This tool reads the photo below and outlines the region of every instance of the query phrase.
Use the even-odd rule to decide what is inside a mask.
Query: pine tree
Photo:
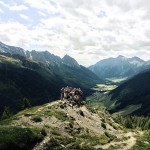
[[[9,108],[5,106],[4,109],[1,119],[3,120],[9,118],[10,116]]]
[[[23,99],[23,104],[22,108],[25,109],[32,107],[31,106],[29,100],[30,99],[24,98]]]

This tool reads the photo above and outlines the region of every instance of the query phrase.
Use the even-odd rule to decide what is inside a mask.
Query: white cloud
[[[51,0],[24,0],[25,5],[27,5],[31,8],[35,8],[40,17],[39,19],[40,21],[29,30],[28,28],[23,25],[23,33],[25,33],[24,39],[29,42],[29,50],[32,45],[36,45],[35,49],[39,49],[38,46],[42,50],[46,49],[53,53],[57,55],[62,56],[67,53],[78,60],[82,64],[87,66],[93,64],[101,59],[108,57],[114,57],[121,54],[126,56],[131,57],[135,55],[140,56],[144,59],[149,59],[150,49],[150,30],[149,26],[150,22],[150,0],[123,0],[125,1],[117,0]],[[8,38],[16,44],[19,39],[17,38],[11,40],[11,35],[7,34]],[[19,14],[22,18],[27,19],[23,14]],[[27,36],[30,34],[30,41]]]
[[[29,18],[29,17],[23,14],[20,14],[20,17],[26,20],[30,19]]]
[[[19,46],[21,47],[25,47],[29,45],[32,38],[32,36],[30,32],[27,28],[27,27],[17,22],[9,22],[5,23],[0,23],[0,41],[2,41],[8,44],[13,45]]]
[[[0,7],[0,13],[3,13],[3,11]]]
[[[0,1],[0,4],[5,7],[12,11],[21,11],[29,9],[28,8],[28,7],[24,5],[20,5],[14,4],[15,5],[10,4],[12,5],[5,3],[7,2]]]
[[[47,14],[41,11],[38,11],[39,15],[43,16],[44,18]]]
[[[52,13],[56,13],[57,11],[56,7],[52,4],[52,0],[25,0],[23,1],[31,7],[35,8],[39,10],[46,10],[48,12]]]
[[[8,7],[8,5],[2,1],[0,0],[0,4],[5,7]]]
[[[29,8],[23,5],[15,5],[10,7],[9,6],[9,10],[15,11],[19,11],[26,10]]]

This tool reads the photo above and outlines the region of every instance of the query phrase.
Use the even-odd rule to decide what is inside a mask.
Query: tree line
[[[134,129],[139,128],[143,130],[149,130],[150,128],[150,117],[146,117],[142,116],[138,117],[140,116],[129,116],[123,117],[120,115],[116,115],[114,118],[116,122],[120,123],[121,124],[127,128]]]
[[[8,119],[11,115],[9,108],[10,107],[5,106],[4,109],[3,113],[2,114],[1,120]],[[23,101],[22,110],[30,108],[31,106],[30,102],[28,98],[23,98]]]

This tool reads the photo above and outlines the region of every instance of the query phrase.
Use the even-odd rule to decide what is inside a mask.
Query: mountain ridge
[[[118,99],[117,100],[116,104],[120,104],[119,105],[115,107],[117,108],[112,109],[111,112],[118,111],[128,106],[133,104],[134,105],[142,105],[134,111],[131,113],[134,115],[139,115],[150,116],[150,101],[149,103],[150,94],[149,96],[150,90],[150,69],[146,71],[144,71],[141,73],[128,80],[122,84],[117,88],[109,93],[112,94],[111,101]]]
[[[113,57],[101,60],[94,65],[88,67],[88,68],[100,77],[104,79],[109,78],[118,78],[131,77],[146,69],[150,68],[149,61],[145,61],[140,58],[135,56],[131,58],[128,58],[121,55],[117,56],[119,57],[113,58]]]

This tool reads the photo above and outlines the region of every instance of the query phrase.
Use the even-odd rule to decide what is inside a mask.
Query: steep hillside
[[[146,72],[141,73],[128,80],[122,84],[117,88],[109,93],[109,96],[105,99],[103,101],[104,104],[106,104],[110,111],[110,112],[114,113],[115,112],[120,112],[123,114],[135,114],[140,116],[142,115],[146,116],[150,116],[150,71],[146,71]]]
[[[56,102],[49,103],[42,106],[34,107],[20,112],[14,116],[9,119],[4,120],[0,122],[0,137],[2,136],[3,132],[6,131],[2,138],[4,139],[0,138],[0,148],[2,149],[5,148],[9,149],[11,144],[11,148],[26,148],[35,150],[39,150],[43,149],[47,150],[51,149],[52,150],[80,150],[78,149],[85,150],[108,149],[122,149],[127,150],[134,146],[136,142],[136,136],[141,134],[125,130],[122,126],[116,123],[105,109],[98,105],[94,106],[83,105],[80,107],[74,106],[73,109],[67,101],[54,101]],[[24,140],[26,136],[30,140]],[[16,132],[18,128],[21,132]]]
[[[18,59],[2,55],[0,55],[0,112],[2,112],[4,106],[8,106],[14,111],[19,110],[21,109],[22,101],[23,98],[26,97],[30,99],[32,105],[35,105],[42,104],[49,101],[49,100],[53,100],[59,96],[59,89],[66,84],[62,79],[57,76],[54,72],[49,69],[46,69],[45,66],[36,62],[31,61],[24,58]]]
[[[100,77],[103,78],[119,78],[130,77],[146,69],[150,68],[150,64],[137,57],[128,58],[123,56],[119,56],[116,58],[110,58],[102,60],[98,62],[94,65],[93,65],[88,68]]]
[[[112,96],[111,100],[117,99],[116,105],[117,104],[119,104],[113,111],[122,109],[130,105],[140,105],[141,107],[134,111],[133,114],[141,115],[150,116],[150,100],[149,102],[150,96],[150,71],[148,71],[140,74],[134,77],[123,84],[113,91],[111,92]]]
[[[67,84],[76,86],[74,85],[80,86],[85,89],[88,89],[95,85],[96,83],[100,83],[104,81],[101,79],[91,71],[85,67],[82,66],[78,64],[78,62],[73,58],[68,55],[65,55],[62,59],[59,57],[46,51],[34,51],[36,50],[30,51],[26,51],[21,48],[7,45],[3,43],[0,43],[0,51],[2,55],[4,55],[15,58],[22,57],[36,62],[42,64],[47,68],[51,70],[51,72],[52,72],[64,80],[64,82],[68,81]],[[80,82],[82,81],[83,83]]]

